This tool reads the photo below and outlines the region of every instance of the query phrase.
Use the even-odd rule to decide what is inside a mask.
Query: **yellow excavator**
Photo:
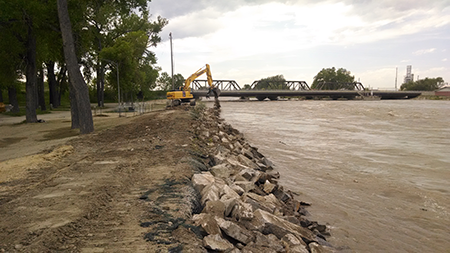
[[[219,95],[219,91],[212,83],[213,81],[211,73],[209,64],[207,64],[201,68],[186,79],[183,86],[179,87],[179,89],[167,92],[167,98],[171,103],[172,106],[177,106],[183,103],[190,103],[193,107],[195,104],[195,99],[191,92],[190,86],[192,82],[198,77],[205,73],[206,73],[207,77],[207,81],[209,86],[209,91],[208,89],[207,98],[212,92],[216,99]]]

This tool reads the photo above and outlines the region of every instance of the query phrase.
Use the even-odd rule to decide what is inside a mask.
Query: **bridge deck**
[[[344,90],[335,91],[333,90],[310,90],[306,91],[298,90],[234,90],[232,91],[221,91],[220,94],[221,97],[264,97],[262,96],[271,97],[320,97],[343,98],[347,98],[351,99],[360,96],[360,91]],[[373,96],[377,96],[383,99],[407,99],[416,97],[422,94],[421,92],[409,91],[371,91]],[[191,93],[196,97],[202,97],[206,96],[207,92],[206,90],[195,90]]]

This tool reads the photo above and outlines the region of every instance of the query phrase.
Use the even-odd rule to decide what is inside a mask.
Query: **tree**
[[[255,89],[266,90],[278,90],[289,89],[289,87],[287,86],[285,78],[284,79],[283,75],[277,75],[275,76],[264,78],[258,81],[257,85],[253,88]]]
[[[161,41],[159,34],[167,23],[166,19],[160,17],[154,22],[149,22],[148,2],[141,0],[115,1],[99,0],[86,0],[84,16],[87,23],[83,25],[82,29],[87,31],[83,34],[89,39],[88,41],[89,52],[86,56],[86,64],[85,69],[95,68],[96,76],[97,101],[99,106],[103,106],[105,83],[105,61],[102,60],[101,52],[106,48],[114,47],[118,39],[127,36],[128,33],[141,31],[147,35],[147,47],[155,45]],[[149,66],[145,67],[141,66],[143,71],[147,73],[152,72]],[[148,55],[152,54],[148,51]],[[118,61],[113,59],[109,58],[111,60]]]
[[[156,58],[154,54],[147,51],[147,49],[149,38],[144,31],[139,31],[135,32],[131,32],[117,39],[113,46],[104,48],[100,53],[101,59],[105,59],[105,61],[117,63],[120,69],[120,89],[122,92],[131,96],[140,92],[144,95],[154,88],[159,69],[152,66],[156,63]],[[117,88],[117,66],[113,66],[107,77],[109,84],[116,84],[114,88]]]
[[[412,81],[402,84],[400,88],[401,90],[412,91],[433,91],[438,89],[443,86],[444,82],[443,78],[442,77],[438,77],[436,78],[427,78],[418,80],[414,82]]]
[[[160,89],[165,91],[169,91],[172,90],[172,80],[171,76],[169,76],[167,72],[163,72],[159,77],[157,80],[157,84],[156,86]],[[179,74],[174,75],[174,83],[175,89],[176,89],[181,86],[185,86],[184,85],[185,78],[182,75],[178,73]]]
[[[26,121],[29,123],[37,122],[36,107],[37,109],[37,91],[36,87],[37,81],[37,35],[43,20],[42,13],[46,6],[39,1],[35,0],[29,1],[19,0],[17,1],[2,1],[0,8],[0,30],[2,34],[2,40],[6,41],[0,44],[0,54],[3,56],[8,56],[2,65],[6,65],[6,69],[10,73],[3,73],[1,80],[7,80],[25,74],[26,80]],[[7,84],[11,88],[11,83]],[[10,94],[14,95],[15,91]]]
[[[9,11],[5,3],[0,6],[0,32],[3,36],[0,40],[0,62],[0,89],[7,91],[9,103],[13,105],[12,112],[19,112],[19,109],[17,95],[17,87],[19,86],[17,81],[21,76],[23,61],[20,56],[23,55],[24,48],[16,34],[16,26],[18,26],[19,20]]]
[[[61,67],[60,65],[60,70],[58,74],[59,75],[56,75],[55,70],[55,62],[50,60],[51,61],[46,62],[47,72],[47,78],[49,89],[49,104],[51,104],[53,108],[56,108],[60,106],[61,100],[60,102],[61,95],[64,91],[64,90],[61,84],[62,84],[65,79],[66,73],[67,71],[64,63]]]
[[[55,16],[56,12],[56,1],[28,0],[17,0],[13,1],[0,1],[0,31],[2,35],[0,42],[0,53],[1,59],[5,59],[0,64],[0,85],[9,90],[10,100],[16,100],[17,88],[15,81],[24,77],[26,80],[26,122],[37,122],[36,110],[38,103],[38,97],[42,109],[45,109],[45,101],[43,100],[42,83],[40,83],[39,94],[37,84],[39,79],[37,75],[41,67],[43,62],[56,52],[55,48],[61,48],[62,43],[57,43],[59,34],[59,25]]]
[[[349,84],[354,83],[354,76],[351,75],[351,72],[343,68],[335,69],[335,67],[323,69],[314,77],[314,80],[311,86],[311,89],[333,90],[344,89],[348,89],[353,90],[354,86]]]
[[[69,74],[71,86],[74,96],[72,99],[76,99],[72,103],[77,107],[72,109],[79,122],[80,133],[85,134],[93,132],[94,128],[90,105],[88,88],[79,69],[77,57],[75,50],[75,46],[72,34],[72,29],[67,4],[67,0],[57,0],[58,17],[59,17],[61,33],[62,34],[64,54]]]

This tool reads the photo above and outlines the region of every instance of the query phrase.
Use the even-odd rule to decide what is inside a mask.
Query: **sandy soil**
[[[0,252],[182,252],[202,252],[200,241],[186,220],[191,211],[185,198],[190,189],[187,185],[193,172],[187,164],[182,162],[189,154],[191,134],[189,130],[192,120],[186,109],[159,111],[133,117],[95,117],[95,133],[78,137],[77,131],[70,129],[70,121],[66,119],[52,119],[44,123],[0,125],[0,245]]]

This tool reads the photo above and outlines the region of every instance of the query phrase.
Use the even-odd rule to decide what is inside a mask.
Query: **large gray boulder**
[[[220,199],[221,185],[216,182],[206,186],[201,192],[201,203],[203,206],[209,201],[217,201]]]
[[[233,198],[229,199],[221,200],[225,207],[224,215],[225,217],[229,217],[231,214],[234,208],[238,205],[239,201],[239,198]]]
[[[255,188],[255,184],[253,182],[247,181],[235,181],[234,184],[240,187],[245,191],[243,192],[249,192],[249,191],[254,189]]]
[[[266,211],[270,213],[274,213],[275,211],[276,210],[282,207],[282,203],[272,194],[270,194],[266,196],[261,196],[257,194],[250,192],[244,194],[242,198],[244,202],[252,205],[253,206],[253,210],[261,209]]]
[[[269,180],[266,180],[263,186],[263,191],[267,193],[268,194],[272,193],[276,187],[277,186],[276,184],[272,184]]]
[[[210,249],[216,251],[222,252],[226,251],[231,250],[234,248],[234,245],[228,241],[224,239],[219,235],[217,234],[213,234],[215,235],[209,235],[203,238],[203,243],[205,247],[205,248]]]
[[[209,169],[210,172],[213,176],[225,179],[230,177],[232,170],[228,164],[224,163],[220,164],[219,164]]]
[[[240,178],[242,178],[253,183],[255,183],[259,180],[261,172],[258,171],[254,169],[248,168],[240,171],[237,176],[240,176]],[[239,177],[235,177],[237,178]]]
[[[308,245],[311,251],[311,253],[329,253],[334,252],[331,248],[324,246],[317,244],[319,243],[313,242]]]
[[[238,155],[237,160],[244,165],[249,167],[250,168],[258,168],[258,166],[251,160],[245,156],[241,154],[242,155]]]
[[[234,239],[246,245],[251,242],[254,241],[255,237],[253,233],[235,223],[226,220],[221,218],[216,218],[216,220],[220,228],[225,234]]]
[[[247,203],[245,203],[241,201],[237,201],[237,203],[232,210],[231,215],[231,216],[237,220],[241,221],[244,220],[252,220],[254,217],[253,209],[251,205]]]
[[[223,200],[239,198],[241,196],[238,193],[229,186],[225,184],[221,190],[221,194],[220,199],[222,202]]]
[[[225,214],[225,210],[226,208],[224,203],[220,201],[216,200],[218,201],[208,201],[202,211],[202,213],[207,213],[218,217],[222,217],[223,218]]]
[[[308,245],[300,238],[299,238],[292,234],[286,234],[282,239],[282,241],[286,243],[286,244],[290,246],[301,245],[305,247]]]
[[[214,177],[211,173],[207,172],[203,172],[205,173],[198,174],[194,174],[191,180],[195,189],[199,192],[203,192],[202,191],[206,186],[210,185],[215,182],[215,178]]]
[[[196,226],[201,226],[209,235],[220,234],[221,234],[221,231],[219,226],[218,225],[214,215],[209,214],[205,213],[200,213],[202,214],[197,214],[192,217],[192,220]]]
[[[314,233],[307,229],[300,226],[294,224],[268,212],[259,209],[254,212],[254,218],[252,221],[252,225],[260,231],[266,234],[272,234],[276,235],[279,239],[283,238],[287,234],[293,234],[307,241],[316,241]]]
[[[284,247],[281,241],[276,236],[271,234],[267,235],[265,235],[258,231],[253,231],[253,232],[255,235],[255,245],[258,245],[264,247],[270,248],[276,251],[277,252],[284,252]]]

